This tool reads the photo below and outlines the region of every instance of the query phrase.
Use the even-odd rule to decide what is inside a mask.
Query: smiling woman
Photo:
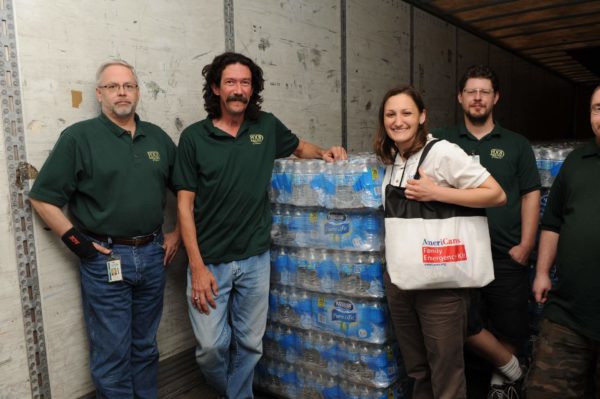
[[[401,230],[400,222],[404,228],[408,221],[397,216],[405,213],[406,208],[421,206],[416,202],[430,202],[432,207],[440,203],[476,208],[502,205],[507,199],[498,184],[482,166],[475,162],[457,146],[444,140],[438,141],[427,134],[425,105],[419,93],[408,85],[387,91],[379,110],[379,124],[374,143],[375,152],[387,167],[382,187],[383,201],[386,220],[386,258],[389,266],[384,278],[388,304],[407,374],[415,380],[413,397],[443,397],[466,398],[466,384],[464,376],[463,347],[466,329],[468,290],[459,288],[443,289],[407,289],[406,280],[427,279],[434,263],[442,269],[450,268],[466,259],[465,245],[456,238],[438,234],[408,248],[402,244],[419,235],[418,229],[411,230],[411,238],[404,233],[411,228]],[[439,233],[442,229],[436,229],[436,220],[431,219],[430,230]],[[481,99],[483,90],[477,90],[472,94]],[[407,252],[417,253],[417,257],[409,257]],[[420,256],[422,261],[406,261]],[[405,269],[415,271],[415,276],[410,275]],[[426,148],[428,152],[426,157],[421,157]],[[484,223],[484,234],[489,230]]]

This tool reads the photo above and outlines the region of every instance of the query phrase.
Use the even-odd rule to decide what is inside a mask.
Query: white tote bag
[[[485,210],[480,208],[471,208],[438,202],[422,202],[406,199],[403,188],[387,184],[386,189],[385,212],[385,241],[387,270],[393,284],[404,290],[451,288],[481,287],[486,285],[494,279],[490,238]],[[426,144],[419,161],[418,169],[436,140]],[[415,178],[419,178],[418,171]]]

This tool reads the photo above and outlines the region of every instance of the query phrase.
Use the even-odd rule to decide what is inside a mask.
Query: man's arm
[[[312,159],[322,159],[328,162],[331,162],[335,160],[343,160],[347,159],[347,155],[346,151],[343,147],[339,146],[333,146],[326,150],[319,147],[309,142],[300,139],[298,146],[294,152],[294,155],[299,158]]]
[[[552,285],[549,274],[549,272],[553,264],[556,257],[558,241],[560,234],[550,230],[542,230],[538,252],[535,278],[532,287],[532,289],[537,303],[545,303],[547,299],[547,292],[551,289]]]
[[[37,213],[53,232],[60,236],[70,250],[80,257],[90,257],[94,254],[92,248],[104,254],[110,254],[110,250],[94,242],[88,240],[79,233],[58,206],[45,202],[30,198],[30,203]]]
[[[180,227],[181,234],[188,258],[189,265],[191,273],[192,287],[192,303],[200,312],[210,314],[210,307],[217,308],[213,296],[218,295],[218,286],[214,276],[205,265],[201,255],[197,240],[196,229],[194,218],[194,207],[195,193],[190,191],[180,190],[177,195],[178,211],[178,223]]]
[[[535,190],[526,194],[521,197],[521,239],[520,243],[509,250],[509,254],[518,264],[527,265],[531,252],[535,245],[535,239],[539,221],[540,203],[540,190]]]

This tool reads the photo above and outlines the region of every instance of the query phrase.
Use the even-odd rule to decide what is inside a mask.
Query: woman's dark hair
[[[238,63],[246,66],[250,69],[252,77],[252,86],[253,92],[249,100],[245,113],[245,117],[252,120],[257,120],[261,107],[260,105],[263,100],[260,94],[264,88],[263,70],[249,58],[241,54],[232,52],[226,52],[214,58],[212,63],[205,66],[202,71],[205,81],[203,89],[204,107],[208,114],[208,118],[215,119],[221,118],[220,97],[214,94],[212,90],[212,85],[219,87],[221,82],[222,72],[229,65]]]
[[[384,123],[384,115],[386,102],[392,97],[400,94],[404,94],[410,97],[415,103],[420,113],[425,112],[425,106],[422,97],[416,89],[408,85],[392,88],[384,96],[379,107],[378,120],[378,126],[374,141],[374,152],[384,164],[393,164],[396,155],[399,151],[394,142],[387,134]],[[399,155],[406,159],[424,147],[427,137],[427,131],[425,123],[419,125],[414,142],[409,149]]]

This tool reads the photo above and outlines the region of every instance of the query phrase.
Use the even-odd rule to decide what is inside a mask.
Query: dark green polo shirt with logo
[[[257,121],[245,120],[235,138],[215,127],[209,118],[191,125],[183,131],[179,142],[173,178],[174,189],[190,191],[196,193],[194,209],[198,243],[204,262],[211,264],[223,263],[243,259],[260,254],[268,250],[270,246],[271,214],[267,190],[270,183],[274,159],[291,155],[298,146],[299,140],[283,123],[270,113],[261,112]]]
[[[141,120],[135,115],[136,131],[133,137],[102,114],[96,118],[77,123],[64,130],[38,175],[29,194],[32,198],[61,207],[67,204],[74,224],[80,228],[98,234],[125,237],[149,234],[163,224],[163,210],[166,199],[166,189],[169,183],[177,149],[170,137],[158,126]]]
[[[600,233],[600,168],[600,148],[595,142],[591,142],[569,154],[551,188],[542,221],[542,229],[554,231],[559,234],[556,262],[558,274],[558,283],[549,293],[545,314],[550,320],[568,327],[588,337],[600,342],[600,247],[597,243]]]
[[[533,151],[529,142],[525,137],[503,128],[496,123],[494,129],[490,133],[479,140],[468,131],[464,123],[454,127],[432,130],[432,134],[436,137],[448,140],[459,145],[468,155],[479,156],[480,164],[484,166],[499,183],[507,195],[507,205],[486,209],[489,223],[493,254],[495,258],[509,258],[508,251],[514,246],[520,243],[521,237],[521,197],[529,192],[540,189],[541,185]]]

